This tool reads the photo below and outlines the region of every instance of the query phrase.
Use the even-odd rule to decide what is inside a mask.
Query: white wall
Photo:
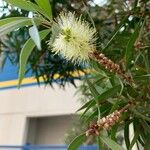
[[[56,85],[54,89],[50,88],[44,88],[44,85],[40,88],[36,86],[30,86],[32,87],[21,88],[20,90],[16,89],[12,89],[0,91],[0,145],[9,144],[23,144],[26,137],[26,131],[27,117],[46,116],[52,116],[65,115],[74,114],[77,109],[81,106],[77,102],[77,97],[73,96],[76,90],[73,86],[66,86],[65,90],[61,89],[57,86]]]
[[[42,145],[43,144],[50,144],[54,145],[59,144],[64,144],[65,135],[67,131],[71,128],[71,126],[76,119],[77,121],[77,117],[73,115],[64,115],[62,116],[46,117],[34,118],[30,118],[29,125],[28,135],[27,139],[27,143],[34,144]]]

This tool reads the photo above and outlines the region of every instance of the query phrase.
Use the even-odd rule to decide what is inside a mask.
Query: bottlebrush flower
[[[82,20],[81,19],[81,15],[79,18],[75,17],[74,13],[69,12],[68,14],[66,13],[61,13],[54,24],[52,31],[54,28],[55,32],[52,35],[51,41],[49,43],[52,47],[52,51],[55,53],[61,54],[66,58],[64,59],[70,60],[74,63],[79,63],[87,61],[90,58],[95,60],[96,61],[107,70],[115,73],[122,77],[122,78],[130,84],[134,83],[133,82],[132,76],[129,75],[125,73],[124,72],[120,67],[120,66],[109,59],[103,54],[97,51],[96,48],[95,44],[96,40],[96,30],[89,25],[86,21]]]
[[[57,27],[59,28],[59,32],[54,41],[52,45],[52,50],[53,52],[62,54],[67,60],[70,60],[75,63],[78,63],[87,61],[89,58],[89,53],[93,52],[94,50],[95,45],[94,44],[96,40],[95,33],[96,35],[96,31],[93,27],[92,29],[89,24],[81,19],[81,17],[77,18],[76,18],[74,13],[69,12],[68,14],[62,13],[60,15],[57,19],[56,22]]]

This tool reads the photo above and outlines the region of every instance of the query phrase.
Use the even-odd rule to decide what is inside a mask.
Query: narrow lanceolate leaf
[[[104,102],[106,100],[112,96],[113,96],[118,92],[119,92],[121,86],[120,85],[116,85],[118,86],[115,86],[109,89],[101,94],[100,94],[97,96],[96,96],[98,93],[97,94],[95,93],[96,94],[94,98],[82,106],[78,111],[85,109],[85,110],[81,116],[82,118],[88,111],[88,109],[89,111],[91,107],[92,109],[92,105],[93,107],[96,103],[100,104]]]
[[[90,103],[89,104],[83,113],[82,112],[81,118],[85,116],[83,115],[87,114],[85,113],[90,110],[90,109],[93,105],[93,102],[95,102],[94,105],[95,103],[96,105],[96,101],[92,100],[94,101],[90,101],[92,102]]]
[[[103,142],[111,149],[114,150],[126,150],[124,148],[119,145],[119,144],[112,140],[110,138],[103,135],[100,135],[100,138],[102,141]]]
[[[85,133],[83,134],[82,134],[76,137],[70,144],[67,149],[68,150],[77,150],[79,148],[82,143],[83,145],[84,140],[85,142],[86,137]]]
[[[112,96],[113,96],[118,92],[119,92],[121,87],[122,86],[118,85],[116,86],[115,86],[109,89],[101,94],[94,98],[90,101],[88,102],[79,109],[78,111],[86,108],[86,109],[83,114],[82,116],[85,115],[85,114],[90,108],[96,104],[96,101],[100,104]]]
[[[104,92],[100,95],[99,94],[98,101],[100,101],[101,100],[111,98],[109,97],[114,96],[118,91],[119,93],[119,91],[121,87],[120,85],[117,85],[113,87]]]
[[[86,103],[80,108],[77,110],[77,112],[82,110],[88,107],[93,101],[93,99],[91,100]]]
[[[98,150],[102,150],[103,149],[103,145],[99,136],[97,137],[98,149]]]
[[[99,94],[94,85],[87,79],[87,82],[89,86],[89,88],[93,96],[96,98]]]
[[[32,39],[36,45],[39,50],[41,50],[41,42],[38,30],[33,20],[33,26],[29,28],[29,34]]]
[[[7,54],[4,52],[0,52],[0,73],[2,71],[5,63]]]
[[[131,109],[132,112],[133,110],[134,115],[138,116],[138,117],[142,118],[142,119],[147,121],[150,122],[150,118],[142,114],[135,109]]]
[[[137,24],[134,32],[129,40],[127,44],[125,55],[126,66],[127,70],[130,66],[131,62],[133,58],[134,43],[135,43],[139,35],[141,26],[141,19],[138,24]]]
[[[6,24],[10,23],[14,21],[25,19],[27,17],[11,17],[9,18],[1,19],[0,22],[0,27]]]
[[[50,3],[50,0],[36,0],[36,2],[42,10],[46,13],[49,18],[49,20],[52,20],[52,11]]]
[[[5,0],[7,3],[17,7],[21,9],[34,12],[35,10],[36,12],[35,7],[34,9],[32,5],[30,5],[31,2],[30,1],[22,0]]]
[[[129,136],[129,126],[131,122],[126,122],[124,129],[124,136],[127,149],[128,150],[129,150],[130,143]]]
[[[25,0],[5,0],[7,3],[17,7],[24,10],[35,12],[39,13],[43,15],[47,18],[48,18],[50,17],[46,14],[48,13],[44,13],[46,12],[42,10],[44,9],[42,9],[37,5],[29,1]],[[44,1],[42,0],[41,0],[42,2]]]
[[[145,130],[150,134],[150,127],[148,123],[144,120],[142,118],[142,121],[140,122]]]
[[[133,141],[132,139],[129,149],[130,150],[132,150],[132,148],[137,141],[140,133],[140,129],[137,129],[134,135]]]
[[[24,17],[14,17],[12,18],[2,19],[0,22],[0,36],[7,34],[12,31],[16,29],[20,28],[27,25],[32,25],[32,20],[30,18]],[[34,19],[34,21],[38,23],[38,24],[40,23],[38,19]]]
[[[20,58],[19,67],[20,65],[19,72],[19,86],[20,86],[25,74],[25,72],[27,61],[31,53],[35,46],[35,44],[31,38],[25,43],[25,44],[22,49],[21,51]],[[40,32],[39,31],[40,39],[42,40],[47,36],[50,31],[49,29],[45,30],[44,30]]]
[[[98,92],[92,83],[88,80],[87,81],[87,82],[89,86],[91,92],[94,97],[95,101],[95,102],[97,105],[98,115],[98,119],[100,119],[100,114],[101,116],[100,109],[98,104],[98,100],[95,98],[100,94]]]
[[[117,136],[118,128],[119,128],[119,124],[117,122],[111,129],[111,139],[115,141],[117,141],[117,137],[116,139]]]
[[[144,150],[149,150],[150,148],[150,135],[148,135],[147,138],[146,142],[144,146]]]
[[[115,38],[119,32],[120,30],[126,22],[128,20],[128,16],[125,16],[123,19],[114,32],[113,35],[103,50],[104,51],[110,46]]]

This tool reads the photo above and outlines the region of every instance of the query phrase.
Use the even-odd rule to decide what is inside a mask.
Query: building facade
[[[0,74],[0,145],[21,145],[26,143],[35,144],[64,144],[64,136],[66,132],[71,126],[73,121],[76,117],[75,113],[77,109],[78,109],[80,105],[77,101],[77,97],[74,95],[76,90],[73,86],[69,85],[64,88],[66,89],[61,89],[58,85],[54,85],[54,88],[42,86],[40,87],[34,85],[30,84],[36,81],[31,77],[25,79],[25,85],[31,85],[29,86],[23,87],[19,89],[16,87],[17,81],[17,75],[15,75],[13,67],[4,68],[4,72]]]

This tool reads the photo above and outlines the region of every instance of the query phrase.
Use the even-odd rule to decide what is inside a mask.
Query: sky
[[[94,3],[100,6],[102,6],[107,3],[107,0],[94,0]]]
[[[0,0],[0,7],[4,5],[4,4],[3,0]],[[3,12],[1,8],[0,9],[0,18],[2,16]],[[6,9],[5,11],[7,11]]]

